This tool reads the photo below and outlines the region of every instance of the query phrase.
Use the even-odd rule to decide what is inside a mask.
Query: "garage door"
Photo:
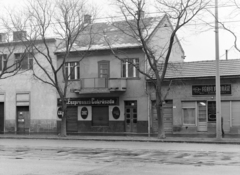
[[[173,106],[172,101],[167,101],[167,103],[163,105],[163,118],[164,126],[164,130],[166,133],[170,133],[173,132]],[[152,105],[152,129],[154,133],[157,133],[158,131],[158,124],[157,113],[155,105],[155,102],[153,102]]]
[[[78,124],[77,126],[78,122],[77,124],[78,118],[77,107],[68,107],[67,110],[67,132],[77,132],[78,130],[78,126],[77,128]]]

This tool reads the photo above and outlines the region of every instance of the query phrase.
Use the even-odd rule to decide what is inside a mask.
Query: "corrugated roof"
[[[173,63],[169,63],[167,71],[165,78],[173,79],[174,78],[197,78],[212,77],[216,75],[216,64],[215,60],[211,60],[207,61],[197,61],[193,62]],[[240,59],[230,59],[228,60],[220,60],[219,63],[219,68],[220,76],[240,76]]]
[[[112,48],[125,48],[140,47],[141,45],[140,41],[139,41],[129,35],[133,35],[133,31],[137,29],[136,24],[133,20],[127,22],[129,23],[128,25],[126,21],[121,21],[110,23],[94,23],[89,26],[85,31],[80,34],[71,51],[97,50],[109,49],[109,45],[107,44],[106,39],[110,44]],[[148,17],[150,18],[145,18],[143,21],[144,27],[143,27],[146,37],[150,36],[151,34],[155,29],[163,18],[164,17]],[[59,52],[63,52],[66,50],[63,48],[56,51]],[[90,41],[91,42],[91,46],[89,48],[89,46]],[[131,24],[131,28],[129,27]]]

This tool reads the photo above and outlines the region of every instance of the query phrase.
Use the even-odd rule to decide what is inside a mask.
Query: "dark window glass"
[[[95,126],[109,126],[109,113],[108,106],[103,106],[97,107],[99,106],[93,106],[92,109],[92,125]]]

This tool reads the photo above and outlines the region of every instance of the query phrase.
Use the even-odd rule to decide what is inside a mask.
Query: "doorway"
[[[29,110],[29,106],[17,106],[17,133],[22,134],[29,133],[30,125],[30,119]]]
[[[126,132],[137,132],[137,101],[125,101],[125,126]]]

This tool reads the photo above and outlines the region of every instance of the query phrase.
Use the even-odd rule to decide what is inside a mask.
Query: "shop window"
[[[126,59],[122,62],[122,77],[130,78],[139,77],[139,73],[137,69],[139,66],[139,59],[137,58],[132,59],[128,58]]]
[[[65,68],[67,76],[68,76],[68,80],[78,80],[79,78],[80,70],[79,66],[79,62],[66,62],[65,64]]]
[[[195,125],[196,123],[196,102],[182,102],[183,119],[183,124],[186,125]]]
[[[93,106],[92,109],[92,126],[109,126],[109,111],[108,106]]]
[[[206,102],[198,102],[198,122],[206,122],[206,115],[207,117],[206,111],[207,113],[206,108]]]
[[[211,122],[216,122],[216,101],[209,101],[208,104],[208,121]]]
[[[196,119],[195,113],[195,109],[193,108],[184,108],[183,111],[183,123],[189,125],[194,125],[195,123],[195,117]]]

